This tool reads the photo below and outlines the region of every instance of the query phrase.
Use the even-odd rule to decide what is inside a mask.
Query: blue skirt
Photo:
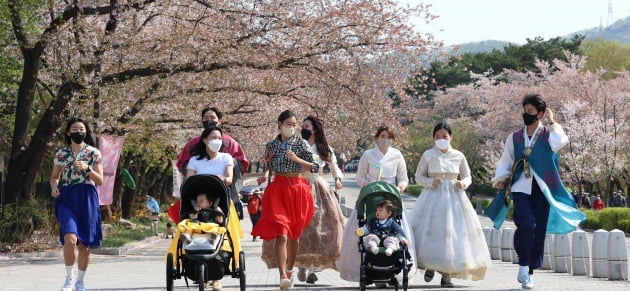
[[[74,233],[77,237],[77,241],[88,247],[100,246],[100,241],[102,240],[101,219],[98,195],[96,187],[90,184],[73,184],[71,185],[66,185],[60,188],[60,195],[56,198],[55,205],[55,214],[60,225],[60,242],[64,245],[64,235],[67,233]]]

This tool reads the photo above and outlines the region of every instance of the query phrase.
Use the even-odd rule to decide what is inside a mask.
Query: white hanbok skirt
[[[455,189],[453,180],[446,180],[437,187],[425,188],[415,203],[412,210],[411,219],[415,241],[415,246],[418,268],[429,269],[448,274],[453,278],[463,279],[482,280],[485,276],[486,271],[491,264],[490,254],[486,243],[481,224],[476,213],[463,189]]]

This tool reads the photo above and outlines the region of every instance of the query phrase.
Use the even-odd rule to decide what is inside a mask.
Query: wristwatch
[[[89,165],[87,169],[86,168],[86,173],[88,173],[92,171],[92,169]]]

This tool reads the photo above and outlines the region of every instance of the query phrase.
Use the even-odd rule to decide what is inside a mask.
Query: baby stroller
[[[198,193],[208,193],[209,199],[223,211],[224,215],[223,223],[219,225],[213,223],[201,224],[202,234],[193,234],[190,240],[184,239],[180,229],[182,225],[178,225],[178,231],[174,238],[166,258],[166,276],[167,290],[172,291],[174,279],[184,278],[188,287],[188,279],[198,284],[200,291],[204,291],[205,283],[210,280],[219,280],[227,274],[240,279],[240,290],[246,290],[245,258],[244,253],[241,249],[239,233],[240,229],[240,223],[234,209],[227,186],[219,177],[212,175],[197,175],[187,178],[181,188],[181,200],[180,215],[183,219],[185,214],[194,210],[195,198]],[[211,229],[213,233],[202,233]]]
[[[358,243],[361,260],[360,273],[360,290],[364,291],[367,285],[374,283],[388,283],[394,286],[397,291],[399,287],[399,283],[396,275],[403,271],[402,282],[403,291],[408,289],[408,274],[411,266],[410,262],[411,258],[406,245],[402,246],[390,256],[385,255],[383,245],[379,246],[379,254],[374,254],[366,250],[363,243],[364,236],[361,236]],[[395,221],[399,224],[401,224],[403,209],[402,199],[397,188],[387,182],[377,181],[369,184],[362,188],[356,203],[357,216],[359,227],[363,227],[369,220],[375,217],[376,206],[378,202],[386,199],[391,201],[397,208],[396,212],[393,216]]]

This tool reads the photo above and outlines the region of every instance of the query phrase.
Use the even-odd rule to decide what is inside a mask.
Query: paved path
[[[157,238],[150,238],[142,242],[135,243],[124,248],[121,256],[93,255],[86,277],[87,290],[165,290],[165,266],[163,256],[170,240]],[[59,252],[20,255],[16,256],[0,256],[0,291],[9,290],[58,290],[63,282],[65,272]],[[447,289],[439,287],[439,273],[432,283],[425,283],[422,278],[422,271],[417,272],[410,282],[410,290],[520,290],[520,285],[516,281],[517,265],[494,260],[483,281],[452,280],[456,287]],[[616,290],[630,290],[630,281],[616,281],[545,271],[537,271],[534,278],[537,290],[586,290],[591,291]],[[246,233],[242,241],[246,256],[247,290],[278,290],[278,274],[276,269],[268,270],[260,259],[261,251],[261,242],[252,242],[249,232],[251,225],[247,217],[241,222]],[[337,272],[329,270],[318,273],[319,281],[315,284],[297,283],[292,290],[359,290],[358,283],[341,280]],[[353,204],[359,189],[350,179],[346,179],[341,194],[349,204]],[[238,279],[224,277],[221,281],[225,290],[240,290]],[[183,279],[175,281],[175,290],[188,290]],[[405,196],[406,209],[410,208],[415,198]],[[488,217],[479,216],[484,225],[491,226]],[[191,285],[190,290],[196,290],[197,285]],[[378,290],[373,287],[367,290]]]

